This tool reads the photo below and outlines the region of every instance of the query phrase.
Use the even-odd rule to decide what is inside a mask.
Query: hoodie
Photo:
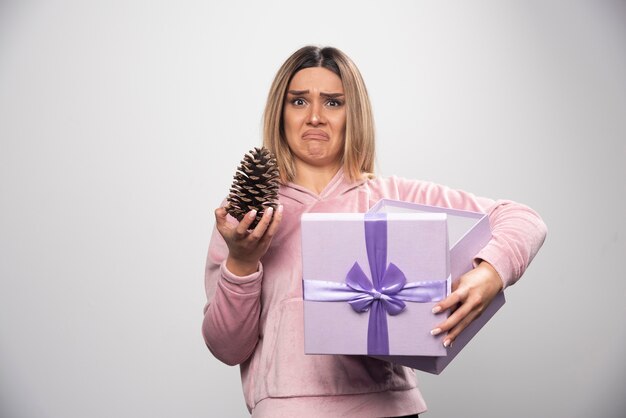
[[[267,253],[262,257],[258,271],[246,277],[235,276],[224,266],[229,250],[219,232],[214,228],[207,258],[205,280],[207,299],[202,330],[206,344],[215,357],[229,365],[240,365],[243,390],[247,406],[253,417],[383,417],[407,415],[424,412],[426,407],[412,369],[365,356],[323,355],[304,355],[300,216],[306,212],[366,212],[380,199],[385,198],[479,212],[488,214],[493,238],[475,257],[475,265],[482,260],[489,262],[499,274],[505,289],[519,279],[543,243],[547,230],[539,215],[528,207],[515,202],[477,197],[472,194],[429,182],[392,177],[352,181],[340,170],[319,195],[293,183],[280,186],[279,203],[283,205],[283,219]]]

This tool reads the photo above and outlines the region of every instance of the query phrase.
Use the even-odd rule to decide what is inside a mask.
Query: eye
[[[291,104],[292,104],[296,106],[303,106],[307,103],[306,102],[303,98],[295,98],[291,100]]]
[[[338,99],[330,99],[325,103],[330,107],[339,107],[343,105],[343,101]]]

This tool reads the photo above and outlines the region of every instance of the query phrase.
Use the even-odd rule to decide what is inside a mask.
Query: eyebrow
[[[340,97],[346,95],[343,93],[332,93],[320,92],[320,96],[326,97],[329,98],[335,98]],[[289,89],[288,94],[295,95],[303,95],[308,94],[311,92],[308,90],[290,90]]]

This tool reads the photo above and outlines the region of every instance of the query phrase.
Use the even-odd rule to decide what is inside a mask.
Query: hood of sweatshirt
[[[309,205],[319,201],[322,201],[338,197],[363,184],[366,180],[363,179],[355,181],[351,181],[344,173],[343,168],[340,168],[323,190],[318,194],[304,187],[291,182],[281,185],[278,193],[282,199],[289,199],[304,205]]]

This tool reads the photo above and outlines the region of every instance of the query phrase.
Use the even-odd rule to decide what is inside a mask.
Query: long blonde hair
[[[280,172],[281,181],[285,183],[293,180],[295,176],[295,165],[293,156],[288,146],[283,127],[283,107],[289,84],[294,75],[302,69],[314,67],[323,67],[338,75],[342,82],[346,99],[346,125],[343,157],[342,161],[345,174],[353,181],[373,173],[375,157],[375,142],[374,123],[368,93],[360,72],[351,59],[341,51],[332,47],[305,46],[294,53],[285,61],[276,74],[268,95],[264,113],[263,145],[275,153]]]

